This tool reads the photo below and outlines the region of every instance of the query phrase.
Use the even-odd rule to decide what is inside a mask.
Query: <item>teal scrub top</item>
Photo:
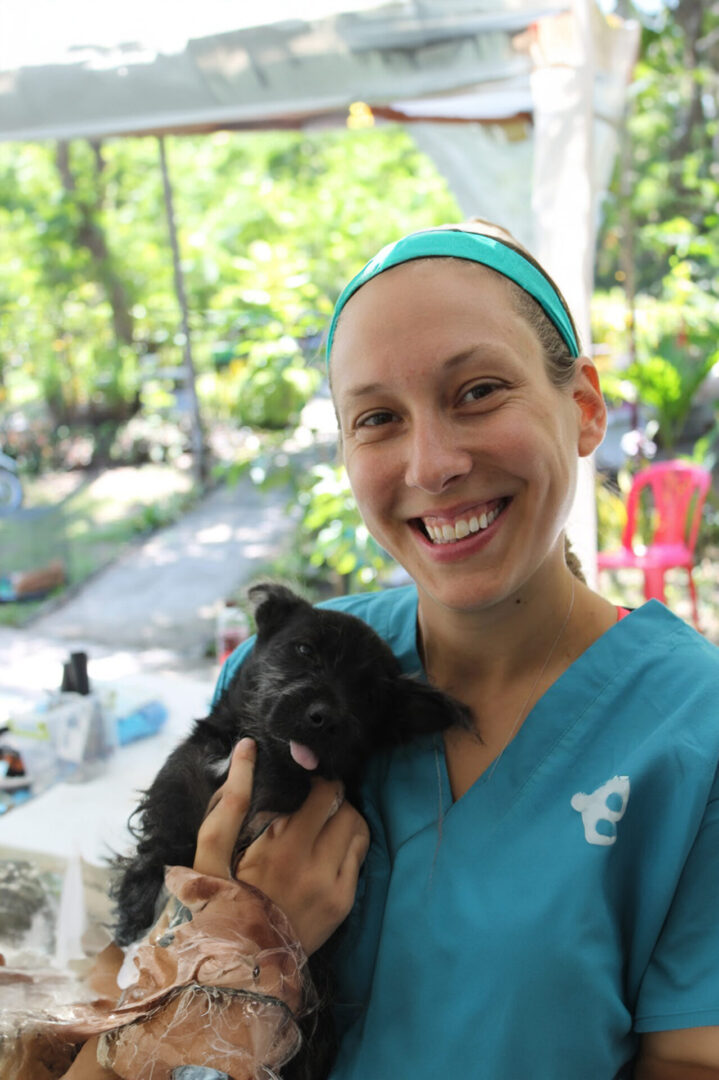
[[[335,963],[341,1047],[331,1080],[434,1080],[464,1076],[488,1080],[608,1080],[629,1075],[641,1032],[719,1024],[719,651],[654,600],[607,631],[545,692],[503,754],[456,803],[452,802],[441,738],[426,739],[373,760],[365,785],[363,809],[373,834],[353,910],[340,932]],[[389,641],[407,673],[422,671],[416,648],[417,591],[410,587],[337,600],[327,605],[362,617]],[[242,656],[234,655],[222,677],[223,684]]]

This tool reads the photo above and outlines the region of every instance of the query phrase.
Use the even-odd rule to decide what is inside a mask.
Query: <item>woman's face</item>
[[[592,363],[578,360],[574,384],[560,391],[549,382],[539,342],[530,327],[513,309],[507,284],[500,276],[476,264],[458,260],[410,262],[385,272],[362,287],[346,305],[336,332],[331,361],[333,392],[342,433],[344,461],[360,511],[371,534],[410,574],[422,591],[444,606],[465,610],[489,606],[517,592],[542,567],[563,565],[562,545],[558,542],[574,497],[578,455],[590,454],[603,436],[604,408]]]

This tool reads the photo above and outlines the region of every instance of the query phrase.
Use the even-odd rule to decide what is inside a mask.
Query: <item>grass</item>
[[[39,569],[58,558],[63,562],[69,587],[75,587],[113,561],[131,541],[177,519],[195,501],[191,477],[187,472],[170,465],[145,465],[137,467],[123,467],[88,476],[78,473],[53,474],[30,480],[25,484],[25,504],[20,512],[0,520],[0,576]],[[42,600],[15,602],[0,604],[0,626],[23,626],[50,604],[61,590]]]

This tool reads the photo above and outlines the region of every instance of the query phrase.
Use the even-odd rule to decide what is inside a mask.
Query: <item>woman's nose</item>
[[[455,480],[461,479],[468,474],[472,467],[472,458],[470,453],[462,447],[457,438],[458,434],[451,424],[445,424],[437,422],[417,423],[412,436],[408,451],[405,474],[405,480],[408,486],[419,488],[432,494],[437,494],[443,491]]]

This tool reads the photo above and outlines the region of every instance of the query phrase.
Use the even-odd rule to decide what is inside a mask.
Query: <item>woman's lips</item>
[[[505,497],[478,505],[470,510],[464,511],[451,518],[438,515],[427,515],[414,519],[417,530],[434,546],[440,546],[460,543],[477,534],[485,532],[501,514],[511,500]]]

